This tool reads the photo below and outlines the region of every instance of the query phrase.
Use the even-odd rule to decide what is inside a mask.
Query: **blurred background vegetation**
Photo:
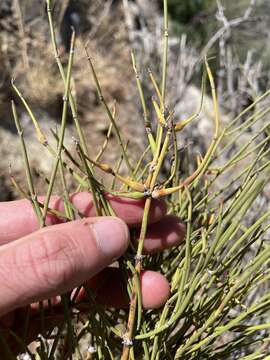
[[[220,24],[216,16],[217,10],[217,0],[183,0],[168,0],[169,11],[174,27],[175,33],[179,35],[186,33],[195,46],[199,47],[203,45],[205,41],[214,34],[214,32],[218,30]],[[234,40],[238,45],[238,50],[242,50],[244,51],[255,45],[260,47],[264,39],[259,35],[258,31],[263,31],[264,27],[264,35],[269,35],[266,27],[269,23],[269,19],[268,12],[270,8],[269,2],[265,0],[254,1],[246,0],[233,1],[229,0],[218,1],[224,9],[224,13],[229,20],[243,15],[248,7],[251,5],[253,13],[252,15],[254,24],[252,28],[244,26],[234,33]],[[247,32],[244,34],[254,40],[252,43],[248,42],[246,37],[242,37],[244,29]],[[162,1],[159,0],[159,8],[162,9]]]
[[[168,7],[171,18],[173,21],[174,30],[176,34],[187,33],[189,38],[194,41],[199,47],[202,42],[213,29],[214,25],[214,22],[208,21],[210,15],[213,16],[216,6],[216,0],[194,0],[190,1],[168,0]],[[161,10],[163,1],[159,0],[159,6]],[[196,28],[196,31],[193,30]]]
[[[222,25],[222,20],[217,16],[218,7],[218,3],[223,7],[224,13],[228,21],[244,16],[247,9],[249,8],[251,13],[250,21],[246,23],[244,22],[235,28],[226,35],[228,39],[228,43],[233,47],[234,55],[239,57],[243,62],[248,51],[252,49],[256,60],[261,60],[268,70],[270,65],[269,48],[269,32],[270,18],[269,14],[270,8],[270,3],[266,0],[257,0],[253,1],[247,0],[237,0],[239,1],[223,0],[219,1],[213,0],[186,0],[182,1],[178,0],[168,0],[169,10],[173,26],[174,33],[179,36],[185,32],[191,44],[198,49],[201,49],[206,43],[218,30]],[[217,56],[219,53],[216,43],[211,52]],[[159,7],[162,8],[162,1],[159,0]]]

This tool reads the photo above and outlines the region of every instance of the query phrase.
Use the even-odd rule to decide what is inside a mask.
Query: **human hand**
[[[8,327],[12,327],[14,310],[45,299],[54,298],[74,288],[87,281],[91,287],[95,288],[97,283],[103,284],[97,288],[96,300],[108,306],[120,307],[124,306],[127,299],[121,284],[121,273],[116,269],[108,268],[109,265],[126,251],[130,240],[128,227],[139,227],[143,213],[144,201],[140,200],[123,199],[109,196],[109,200],[118,217],[94,217],[95,213],[89,193],[84,192],[75,194],[71,197],[71,201],[85,218],[62,224],[55,216],[48,215],[45,228],[38,230],[38,223],[30,202],[26,200],[0,203],[0,314],[3,323]],[[174,216],[166,215],[165,203],[154,199],[150,213],[148,231],[146,237],[144,251],[148,253],[159,251],[178,244],[184,239],[184,228]],[[169,296],[169,285],[167,281],[161,274],[151,271],[144,271],[141,278],[142,302],[144,308],[155,308],[161,306]],[[63,202],[57,197],[53,197],[50,203],[50,208],[63,211]]]

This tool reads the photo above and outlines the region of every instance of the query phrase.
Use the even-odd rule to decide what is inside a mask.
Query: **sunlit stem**
[[[71,75],[74,56],[75,40],[75,33],[73,30],[72,34],[71,45],[68,65],[67,74],[67,79],[65,84],[65,88],[63,100],[63,106],[61,126],[58,146],[57,149],[57,153],[55,161],[53,170],[51,176],[49,185],[45,199],[44,203],[43,216],[43,223],[44,225],[49,205],[49,203],[53,188],[55,181],[58,168],[63,148],[64,137],[65,135],[67,117],[68,103],[68,97],[70,89]]]

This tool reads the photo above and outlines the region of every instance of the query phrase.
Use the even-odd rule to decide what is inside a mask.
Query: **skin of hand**
[[[121,281],[121,272],[116,268],[108,267],[125,252],[129,244],[130,238],[129,229],[133,228],[138,231],[142,219],[144,204],[143,200],[122,199],[108,195],[108,199],[118,217],[96,217],[90,193],[82,192],[71,195],[71,200],[74,205],[86,218],[65,222],[51,215],[47,216],[45,228],[39,229],[38,221],[29,200],[22,200],[0,203],[0,324],[3,329],[12,329],[17,332],[18,328],[15,320],[22,320],[30,303],[34,315],[38,310],[37,302],[50,298],[55,303],[59,302],[59,295],[71,290],[84,283],[88,285],[95,294],[95,301],[109,307],[128,307],[128,299]],[[143,253],[150,254],[179,244],[183,241],[185,234],[185,228],[174,215],[166,215],[166,207],[163,201],[153,200],[150,212],[148,229]],[[166,302],[170,292],[169,283],[163,275],[152,271],[144,271],[141,276],[142,303],[144,308],[158,308]],[[64,212],[64,207],[62,200],[58,197],[52,197],[49,208]],[[80,300],[85,295],[82,291],[79,295]],[[38,198],[42,202],[44,198]]]

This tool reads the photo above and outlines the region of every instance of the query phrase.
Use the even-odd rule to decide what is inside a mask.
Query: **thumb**
[[[99,217],[78,220],[45,228],[11,243],[0,247],[0,316],[17,308],[25,305],[61,294],[79,285],[90,278],[111,263],[125,252],[129,241],[129,232],[125,223],[117,217]]]

